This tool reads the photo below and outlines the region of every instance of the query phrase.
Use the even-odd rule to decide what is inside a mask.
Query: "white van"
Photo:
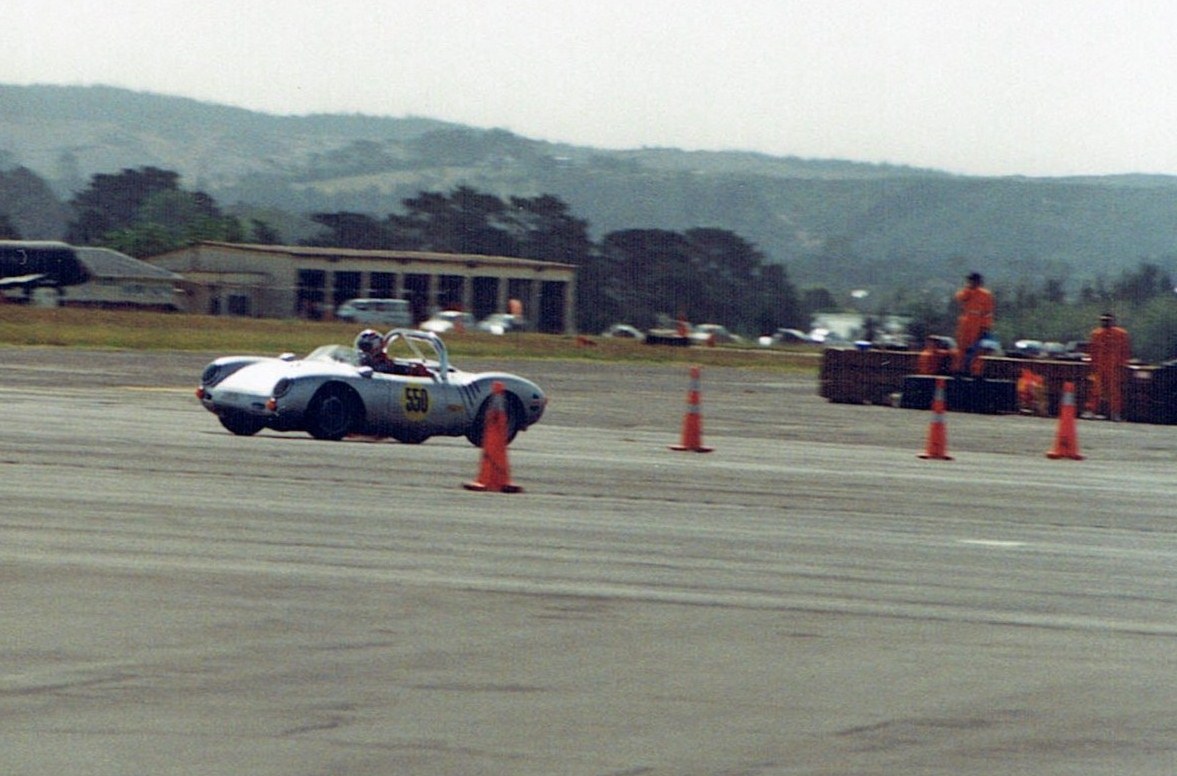
[[[335,313],[337,319],[362,325],[380,325],[392,327],[411,327],[413,323],[409,301],[402,299],[373,299],[352,299],[340,304]]]

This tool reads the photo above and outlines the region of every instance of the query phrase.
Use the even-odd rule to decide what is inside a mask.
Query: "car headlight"
[[[210,386],[214,385],[218,382],[220,369],[216,364],[211,364],[206,367],[201,376],[201,384],[205,386]]]
[[[272,394],[273,398],[280,398],[290,391],[289,390],[292,386],[292,380],[284,377],[279,380],[275,385]]]

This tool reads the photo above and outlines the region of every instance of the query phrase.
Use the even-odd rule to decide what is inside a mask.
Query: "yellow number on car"
[[[428,415],[430,403],[429,392],[425,387],[406,385],[403,391],[402,401],[404,413],[407,419],[417,421],[424,420]]]

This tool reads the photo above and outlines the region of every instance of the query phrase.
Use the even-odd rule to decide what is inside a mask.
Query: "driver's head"
[[[383,338],[381,334],[375,330],[371,329],[366,329],[359,334],[355,341],[355,348],[362,353],[369,355],[373,355],[380,352],[383,344]]]

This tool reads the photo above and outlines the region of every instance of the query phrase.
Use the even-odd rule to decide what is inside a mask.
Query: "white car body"
[[[384,344],[390,355],[387,371],[361,365],[358,352],[350,346],[323,345],[301,360],[288,353],[280,357],[234,356],[218,358],[205,368],[197,394],[203,406],[216,415],[224,427],[236,435],[249,436],[265,428],[277,431],[304,431],[317,438],[336,440],[352,434],[394,438],[402,442],[419,443],[432,436],[465,436],[475,445],[481,444],[484,417],[496,381],[503,384],[510,439],[540,420],[548,400],[537,384],[518,376],[502,372],[469,373],[450,366],[445,345],[434,333],[396,328],[385,335]],[[397,355],[397,350],[407,350],[407,356]]]

